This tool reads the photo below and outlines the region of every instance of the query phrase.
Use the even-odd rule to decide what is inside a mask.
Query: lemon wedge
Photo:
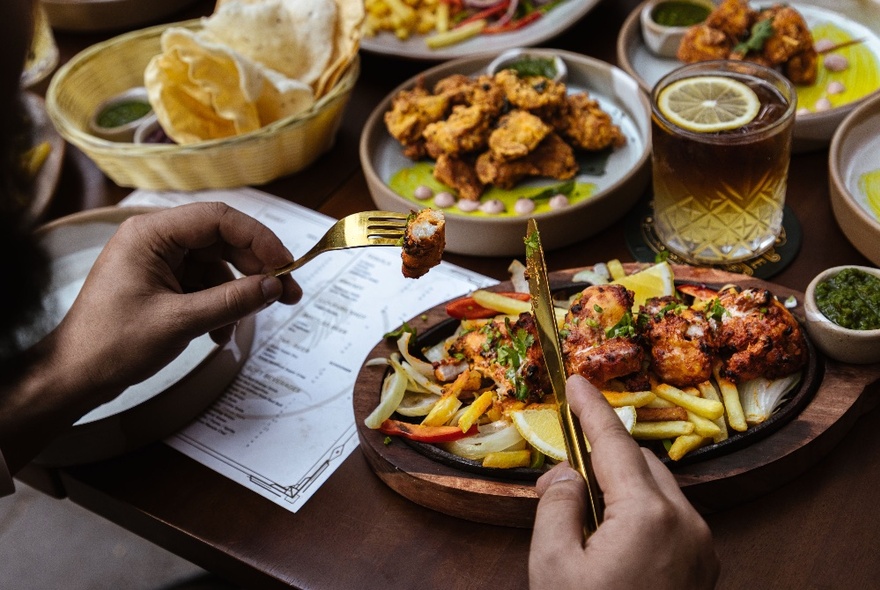
[[[632,274],[617,278],[613,282],[622,285],[634,293],[634,301],[633,310],[637,311],[647,300],[653,297],[672,296],[675,290],[673,270],[669,263],[664,261]]]
[[[623,406],[614,408],[615,411],[629,433],[632,434],[636,423],[636,410],[634,406]]]
[[[553,408],[537,408],[512,411],[510,417],[515,427],[520,434],[531,446],[545,455],[561,462],[567,458],[562,430],[557,410]]]
[[[515,427],[520,434],[531,446],[547,456],[559,461],[564,461],[567,457],[563,433],[557,410],[553,408],[542,408],[518,410],[510,412],[510,417]],[[633,431],[636,421],[636,411],[634,406],[613,408],[629,433]]]
[[[760,100],[754,91],[745,84],[737,80],[721,76],[695,76],[675,81],[661,91],[658,98],[658,106],[663,115],[674,124],[689,131],[700,132],[714,132],[739,128],[751,122],[760,111]]]

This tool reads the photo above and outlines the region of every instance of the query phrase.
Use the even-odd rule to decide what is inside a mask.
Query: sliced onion
[[[383,422],[391,416],[397,408],[404,396],[408,379],[398,365],[394,365],[394,372],[387,376],[384,380],[380,398],[380,402],[370,415],[364,419],[364,423],[368,428],[375,429],[379,428]]]
[[[409,417],[418,417],[427,416],[436,403],[441,399],[440,395],[428,392],[422,392],[406,391],[401,402],[396,409],[397,413]]]
[[[472,8],[484,9],[489,8],[498,4],[499,4],[505,0],[464,0],[463,4],[467,7]]]
[[[413,369],[409,363],[403,362],[399,362],[393,357],[389,360],[395,369],[400,368],[415,386],[420,386],[424,391],[428,391],[433,393],[442,394],[442,387],[424,375]]]
[[[525,447],[525,441],[516,429],[512,423],[506,421],[506,427],[486,432],[479,432],[478,434],[445,444],[444,448],[455,455],[474,460],[481,459],[490,453],[508,450],[520,450],[514,447]]]
[[[409,352],[409,342],[412,335],[410,332],[404,332],[397,341],[399,351],[404,359],[417,371],[423,375],[429,377],[433,375],[433,365],[415,357]]]

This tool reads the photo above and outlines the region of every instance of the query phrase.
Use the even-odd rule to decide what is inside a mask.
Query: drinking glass
[[[692,264],[726,264],[753,258],[772,247],[781,230],[797,98],[793,85],[782,75],[767,67],[745,61],[721,60],[686,65],[670,72],[657,83],[652,92],[652,116],[654,224],[658,236],[668,249]],[[671,122],[658,108],[658,99],[664,88],[673,82],[694,76],[724,76],[743,82],[757,94],[761,104],[759,111],[752,121],[737,129],[712,132],[699,132],[686,129]]]

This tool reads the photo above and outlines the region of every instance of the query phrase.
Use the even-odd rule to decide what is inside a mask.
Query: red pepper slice
[[[392,436],[399,436],[416,441],[430,443],[451,442],[477,433],[477,426],[473,425],[467,432],[463,432],[458,426],[426,426],[404,422],[392,419],[386,419],[379,427],[380,432]]]
[[[475,21],[488,18],[504,12],[508,9],[509,2],[502,2],[474,14],[458,22],[455,26],[456,28]]]
[[[501,25],[490,25],[484,28],[481,32],[483,34],[493,34],[509,32],[517,30],[533,22],[542,16],[542,12],[536,11],[525,16],[518,20],[511,20]]]
[[[486,319],[496,316],[499,312],[484,307],[478,304],[473,297],[463,297],[447,304],[446,309],[446,313],[450,316],[457,319]],[[527,293],[513,292],[504,292],[498,294],[523,301],[529,301],[531,296]]]

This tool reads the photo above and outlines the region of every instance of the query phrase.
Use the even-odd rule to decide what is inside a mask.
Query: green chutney
[[[671,27],[685,27],[697,24],[702,22],[710,15],[710,10],[707,6],[690,2],[674,0],[676,1],[661,2],[652,10],[651,15],[652,20],[661,25]]]
[[[556,76],[557,72],[556,66],[552,58],[525,56],[505,66],[505,69],[513,69],[519,78],[541,76],[552,80]]]
[[[100,127],[109,129],[122,126],[137,120],[143,117],[151,111],[151,105],[147,102],[139,100],[130,100],[112,104],[102,110],[97,119],[97,123]]]
[[[880,329],[880,278],[859,269],[846,268],[834,276],[818,284],[815,289],[816,304],[821,313],[836,324],[848,329],[867,330]]]

